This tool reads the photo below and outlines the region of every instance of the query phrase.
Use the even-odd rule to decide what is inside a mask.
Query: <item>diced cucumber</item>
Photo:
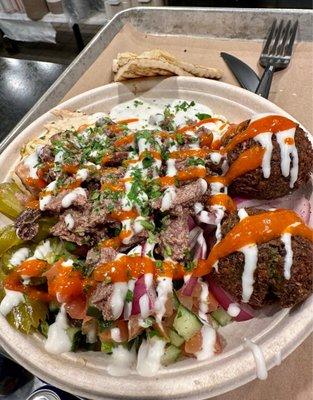
[[[176,316],[174,320],[173,326],[179,335],[182,336],[185,340],[189,340],[192,336],[200,330],[202,326],[202,324],[197,317],[197,316],[180,304],[178,308]]]
[[[82,333],[80,328],[76,327],[69,327],[66,331],[69,337],[72,344],[71,349],[72,352],[75,352],[78,348],[81,342],[82,338]]]
[[[171,344],[177,347],[180,347],[184,342],[184,338],[183,338],[175,331],[171,329],[169,333],[169,336]]]
[[[162,365],[166,366],[173,363],[177,360],[181,353],[181,350],[175,346],[173,345],[169,345],[165,350],[165,351],[161,359],[161,361]]]
[[[111,354],[113,350],[114,346],[113,342],[106,341],[102,341],[104,342],[101,342],[101,352],[103,352],[107,354]]]
[[[232,318],[224,309],[220,308],[211,313],[211,316],[217,321],[220,326],[225,326],[231,322],[232,320]]]
[[[101,310],[100,310],[96,307],[92,305],[89,305],[87,309],[87,316],[93,317],[97,319],[102,319],[102,314]]]

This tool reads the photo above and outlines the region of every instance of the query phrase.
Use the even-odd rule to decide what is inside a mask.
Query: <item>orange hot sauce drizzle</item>
[[[231,212],[233,212],[237,209],[235,204],[231,197],[226,194],[222,193],[220,193],[209,197],[208,203],[210,206],[215,205],[219,205],[225,207],[225,209]]]
[[[220,182],[225,185],[229,185],[233,180],[249,171],[253,170],[261,166],[264,153],[265,149],[259,146],[251,147],[239,155],[239,156],[231,165],[225,176],[212,176],[206,177],[207,183],[216,182]]]
[[[128,211],[117,210],[110,213],[108,216],[109,220],[111,218],[115,220],[120,222],[127,219],[133,219],[137,217],[138,216],[138,212],[136,210],[132,210]]]
[[[202,276],[208,274],[215,262],[221,258],[225,257],[247,245],[254,243],[258,244],[265,243],[275,238],[281,237],[282,233],[290,231],[292,234],[302,236],[313,242],[313,231],[305,225],[299,216],[294,212],[290,210],[277,210],[273,211],[264,211],[264,213],[250,216],[242,220],[219,242],[213,247],[207,259],[199,263],[197,267],[193,271],[193,275],[198,276]],[[294,227],[289,226],[297,222],[300,224]]]
[[[158,269],[154,260],[149,257],[141,256],[129,256],[125,255],[118,259],[101,265],[95,269],[92,276],[95,281],[101,282],[107,278],[113,282],[125,282],[133,278],[135,279],[147,273],[151,273],[155,276],[159,276],[168,277],[176,279],[181,279],[184,275],[185,271],[182,265],[169,261],[163,261],[161,269]]]
[[[169,158],[176,159],[184,159],[190,157],[197,157],[204,158],[210,151],[206,149],[186,149],[182,150],[174,151],[170,153],[169,154]]]
[[[260,133],[266,132],[270,132],[274,134],[289,129],[294,128],[298,125],[294,121],[282,116],[278,116],[268,116],[255,121],[250,124],[247,129],[235,135],[224,149],[226,153],[232,150],[239,144],[249,139],[254,137]]]
[[[185,126],[177,130],[176,133],[182,133],[190,130],[193,131],[198,127],[204,124],[212,122],[213,123],[218,121],[222,121],[218,118],[206,118],[194,124]]]
[[[116,140],[114,144],[116,148],[117,147],[121,147],[125,145],[130,144],[133,142],[135,137],[134,134],[130,134],[126,136],[124,136]]]

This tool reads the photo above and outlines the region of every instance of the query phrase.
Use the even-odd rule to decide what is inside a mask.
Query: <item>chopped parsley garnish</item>
[[[125,298],[126,302],[132,302],[133,298],[133,293],[129,288],[126,294],[126,297]]]
[[[155,228],[154,223],[150,221],[146,220],[141,220],[140,222],[141,224],[146,230],[151,231],[153,232]]]
[[[200,165],[205,166],[205,161],[203,159],[196,157],[190,157],[192,158],[188,158],[187,163],[188,166],[195,166]]]
[[[146,169],[150,167],[151,167],[154,162],[154,158],[147,152],[144,153],[144,159],[143,157],[142,164],[145,169]]]
[[[180,133],[176,133],[175,138],[176,136],[176,140],[179,145],[183,145],[185,143],[184,136],[184,135]]]
[[[199,120],[203,120],[206,119],[211,118],[211,115],[204,113],[197,113],[196,116]]]
[[[182,111],[186,112],[188,109],[189,108],[195,106],[195,102],[193,101],[192,100],[189,104],[187,101],[183,101],[183,102],[179,104],[174,107],[176,111],[177,112]]]
[[[134,100],[134,105],[136,108],[140,105],[143,105],[143,102],[138,100]]]
[[[196,266],[196,261],[192,260],[194,261],[189,261],[185,262],[184,267],[185,271],[189,272],[193,270]]]
[[[164,270],[163,265],[163,261],[159,260],[156,260],[155,262],[156,268],[160,270],[161,271],[163,271]]]
[[[107,329],[112,327],[113,323],[113,321],[110,321],[98,320],[99,328],[100,332],[101,332]]]

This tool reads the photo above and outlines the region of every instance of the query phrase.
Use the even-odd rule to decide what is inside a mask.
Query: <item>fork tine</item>
[[[273,36],[276,27],[277,19],[275,18],[272,24],[268,34],[266,42],[262,51],[262,54],[264,54],[268,53],[269,47],[271,43]]]
[[[277,50],[277,48],[281,38],[282,28],[283,30],[283,24],[284,24],[283,20],[281,20],[278,28],[276,32],[275,39],[274,43],[270,51],[271,54],[275,55]]]
[[[291,24],[291,20],[288,20],[287,24],[284,29],[282,42],[281,43],[278,47],[277,52],[278,55],[283,56],[283,52],[287,41],[287,39],[289,36],[290,28]]]
[[[296,35],[298,26],[298,21],[297,19],[293,26],[291,30],[291,34],[289,42],[285,48],[284,55],[289,56],[291,56],[294,42],[295,40]]]

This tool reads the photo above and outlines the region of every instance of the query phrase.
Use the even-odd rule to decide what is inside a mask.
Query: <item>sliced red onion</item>
[[[223,308],[226,312],[227,311],[230,304],[235,303],[236,303],[236,301],[232,296],[219,286],[211,279],[208,280],[209,284],[209,289],[218,302]],[[246,304],[244,305],[240,303],[238,305],[240,309],[240,312],[238,316],[234,317],[234,320],[238,321],[238,322],[252,319],[254,316],[254,310]]]
[[[307,225],[310,221],[311,211],[311,206],[310,202],[305,195],[304,190],[299,190],[289,195],[285,196],[277,199],[265,201],[264,200],[246,199],[240,197],[234,198],[238,208],[244,208],[253,207],[265,209],[270,209],[272,208],[279,209],[281,208],[294,210],[303,220]]]
[[[205,259],[207,256],[207,249],[208,247],[206,241],[204,237],[203,232],[201,232],[198,237],[197,240],[194,250],[194,259],[196,260],[201,259]]]
[[[189,215],[188,218],[188,226],[190,232],[195,226],[196,228],[196,224],[193,218]]]
[[[185,296],[191,296],[194,288],[198,281],[198,279],[199,278],[190,276],[189,278],[184,284],[181,289],[181,294]]]
[[[193,249],[196,244],[198,237],[203,231],[199,226],[195,226],[189,233],[189,248]]]
[[[136,280],[134,288],[133,295],[132,308],[131,315],[141,314],[142,310],[139,303],[143,303],[146,300],[147,302],[147,314],[149,314],[150,316],[152,309],[153,311],[156,295],[153,285],[147,286],[146,281],[146,276],[149,274],[144,274],[140,278]],[[141,298],[146,295],[146,299]],[[143,316],[147,317],[148,315]]]

